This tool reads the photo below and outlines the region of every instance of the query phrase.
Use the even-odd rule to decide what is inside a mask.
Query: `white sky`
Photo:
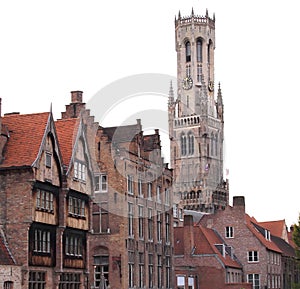
[[[176,76],[176,65],[174,19],[180,9],[182,15],[190,15],[193,6],[196,14],[204,15],[207,8],[211,17],[215,12],[216,23],[215,78],[221,84],[225,107],[225,136],[226,166],[230,171],[230,199],[236,195],[244,195],[246,199],[246,212],[260,221],[285,219],[288,226],[297,221],[300,209],[299,165],[300,161],[299,118],[299,108],[298,69],[300,65],[299,53],[300,49],[299,34],[300,20],[297,0],[274,1],[268,0],[200,0],[159,0],[146,1],[140,0],[85,0],[42,1],[38,0],[0,0],[0,96],[2,100],[2,113],[17,111],[28,113],[49,111],[51,102],[55,117],[60,117],[60,113],[70,101],[70,90],[83,90],[86,102],[100,90],[114,81],[134,74],[147,73],[159,73]],[[119,125],[111,120],[107,125]]]

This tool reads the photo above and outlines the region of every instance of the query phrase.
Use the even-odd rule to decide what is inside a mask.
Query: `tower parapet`
[[[177,29],[177,26],[182,25],[194,23],[208,25],[212,27],[210,28],[215,28],[215,14],[212,19],[209,16],[207,11],[205,16],[197,15],[195,15],[193,9],[192,12],[190,16],[186,16],[182,17],[180,12],[179,11],[178,18],[175,15],[175,26]]]

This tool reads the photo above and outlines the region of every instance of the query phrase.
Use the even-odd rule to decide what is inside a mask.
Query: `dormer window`
[[[270,231],[265,229],[265,239],[269,241],[271,241],[271,238]]]

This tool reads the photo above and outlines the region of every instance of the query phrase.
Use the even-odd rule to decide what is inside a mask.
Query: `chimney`
[[[237,209],[239,209],[243,211],[245,214],[245,200],[244,196],[234,196],[233,199],[233,207]]]
[[[74,103],[82,103],[82,96],[83,92],[81,91],[71,91],[71,102]]]
[[[184,254],[187,255],[191,255],[194,248],[194,225],[193,216],[191,215],[185,215],[184,218],[184,232],[183,236],[184,242]]]

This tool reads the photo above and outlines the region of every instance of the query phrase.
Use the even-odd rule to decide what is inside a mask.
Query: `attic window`
[[[83,181],[83,182],[86,181],[86,165],[83,163],[79,161],[75,161],[74,164],[74,178],[78,180]]]
[[[46,152],[45,157],[45,164],[47,168],[51,168],[52,158],[52,154],[48,152]]]

